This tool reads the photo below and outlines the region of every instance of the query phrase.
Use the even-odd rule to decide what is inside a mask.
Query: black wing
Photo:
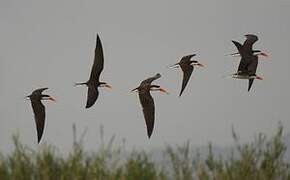
[[[141,83],[141,87],[142,86],[146,84],[150,84],[155,80],[161,77],[161,74],[157,73],[155,76],[148,78],[147,79],[142,81]]]
[[[238,73],[240,71],[245,71],[249,63],[245,57],[244,59],[244,56],[243,52],[244,54],[243,48],[243,44],[242,46],[239,42],[235,41],[232,41],[234,45],[235,45],[238,50],[238,51],[241,56],[241,58],[238,69]]]
[[[258,56],[252,56],[251,61],[251,62],[248,67],[249,76],[250,75],[255,75],[256,73],[257,68],[258,64]],[[248,90],[249,92],[251,88],[254,81],[254,79],[249,79]]]
[[[43,134],[44,127],[45,123],[45,108],[43,104],[42,104],[40,100],[32,100],[31,102],[33,111],[34,113],[35,121],[37,130],[38,142],[39,143]]]
[[[246,39],[247,38],[244,43],[243,46],[243,51],[244,49],[245,53],[250,54],[252,54],[253,50],[252,51],[253,45],[257,40],[258,42],[258,37],[256,35],[250,34],[245,35]]]
[[[104,67],[104,61],[103,50],[100,38],[99,39],[99,35],[97,35],[96,46],[95,50],[95,54],[94,61],[90,76],[90,80],[93,81],[99,81],[99,77]]]
[[[250,91],[251,88],[254,81],[254,79],[249,79],[248,87],[248,91]]]
[[[87,99],[86,108],[90,108],[93,104],[94,105],[98,97],[99,93],[97,87],[92,86],[88,86],[88,90]]]
[[[191,58],[197,55],[195,54],[190,54],[192,55],[183,56],[181,60],[180,59],[180,63],[183,63],[190,62]]]
[[[183,77],[182,86],[179,96],[181,96],[190,78],[194,68],[192,65],[181,65],[181,68],[183,72]]]
[[[234,41],[232,40],[233,43],[236,47],[237,48],[240,55],[242,54],[242,50],[243,48],[242,44],[238,43],[240,42]]]
[[[249,65],[249,61],[248,63],[245,58],[242,57],[239,64],[238,68],[238,72],[242,72],[240,71],[244,72],[247,71],[247,66]]]
[[[147,130],[147,134],[149,138],[150,138],[153,131],[154,125],[155,114],[155,110],[154,101],[150,93],[150,92],[143,93],[141,92],[139,93],[139,97],[143,110],[143,114],[145,119]]]
[[[47,88],[40,88],[35,90],[31,93],[34,95],[41,95],[41,94],[43,91],[49,89]]]

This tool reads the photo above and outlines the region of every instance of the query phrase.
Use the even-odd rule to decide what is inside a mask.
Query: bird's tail
[[[179,64],[177,63],[175,64],[167,67],[170,68],[178,68],[179,66]]]
[[[226,56],[239,57],[240,57],[240,53],[239,52],[235,52],[237,53],[226,54]]]
[[[131,92],[134,92],[138,90],[138,87],[133,89],[132,88]]]
[[[225,74],[227,75],[223,75],[222,78],[233,77],[234,74]]]
[[[73,85],[77,86],[82,85],[86,85],[86,83],[76,83]]]

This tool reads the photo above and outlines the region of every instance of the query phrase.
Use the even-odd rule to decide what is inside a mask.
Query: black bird
[[[258,57],[259,55],[267,57],[269,56],[265,53],[258,50],[253,50],[253,45],[257,40],[258,42],[258,37],[255,35],[249,34],[244,36],[247,38],[243,45],[242,46],[239,42],[233,41],[232,41],[238,49],[238,53],[236,53],[241,55],[241,59],[239,64],[238,71],[232,76],[235,78],[243,79],[247,79],[249,80],[248,91],[251,89],[254,79],[257,79],[262,80],[262,78],[256,75],[256,72],[258,64]]]
[[[183,78],[181,90],[179,96],[181,96],[190,78],[194,68],[194,66],[198,66],[203,67],[205,66],[195,60],[191,60],[192,58],[192,57],[196,56],[196,54],[192,54],[190,55],[184,56],[180,61],[172,66],[170,67],[176,68],[180,67],[182,69],[183,73]]]
[[[138,91],[139,97],[140,102],[143,110],[143,114],[145,119],[147,130],[147,134],[149,139],[150,138],[152,134],[154,126],[155,114],[155,108],[154,101],[150,93],[150,91],[159,91],[167,93],[167,91],[159,86],[160,85],[151,85],[152,82],[157,79],[161,77],[161,76],[159,73],[154,76],[142,81],[140,85],[136,88],[131,91]]]
[[[112,87],[108,84],[105,82],[101,82],[99,81],[100,75],[104,67],[104,59],[103,50],[100,38],[99,39],[99,35],[97,35],[97,36],[94,61],[90,76],[89,80],[87,82],[81,83],[77,83],[74,85],[85,85],[88,87],[88,91],[87,98],[86,108],[90,108],[96,101],[98,97],[99,93],[98,88],[101,87],[106,87],[111,89]]]
[[[56,100],[52,97],[48,95],[42,94],[42,92],[49,88],[41,88],[33,91],[31,95],[27,96],[31,101],[32,109],[33,109],[36,126],[37,130],[38,142],[39,143],[43,134],[43,132],[45,124],[45,107],[42,103],[41,100],[49,100],[54,101]]]

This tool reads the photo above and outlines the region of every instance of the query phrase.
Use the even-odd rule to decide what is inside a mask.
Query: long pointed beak
[[[111,89],[113,89],[111,85],[105,84],[104,87]]]
[[[263,52],[258,55],[268,58],[270,56],[266,53]]]
[[[51,96],[47,98],[49,99],[47,100],[50,100],[54,102],[56,102],[56,100],[52,97]]]
[[[263,80],[263,78],[259,76],[256,76],[256,79],[261,80]]]
[[[159,91],[164,93],[168,94],[170,93],[166,90],[162,88],[159,88]]]
[[[205,67],[203,64],[199,63],[197,63],[197,66],[204,67]]]

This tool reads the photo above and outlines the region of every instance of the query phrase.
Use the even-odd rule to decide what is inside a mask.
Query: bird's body
[[[151,83],[155,80],[161,77],[161,75],[160,74],[156,74],[156,75],[147,79],[142,81],[138,87],[132,90],[133,91],[138,91],[139,99],[142,107],[143,113],[144,116],[147,129],[147,134],[150,139],[151,136],[153,131],[155,119],[155,106],[154,101],[150,93],[150,91],[156,91],[167,92],[159,86],[157,85],[152,85]]]
[[[45,124],[45,107],[42,103],[41,100],[50,100],[55,101],[51,96],[43,94],[41,93],[45,90],[49,88],[42,88],[34,90],[31,95],[27,96],[31,101],[32,109],[33,109],[36,126],[38,139],[38,143],[39,143],[43,134],[43,132]]]
[[[99,81],[101,72],[103,71],[104,65],[104,58],[102,44],[100,39],[98,35],[97,36],[95,52],[94,62],[92,67],[90,77],[88,81],[83,83],[76,83],[76,85],[87,85],[88,89],[87,98],[86,108],[89,108],[94,105],[99,95],[98,87],[106,87],[111,88],[111,86],[104,82],[101,82]]]
[[[258,42],[258,37],[255,35],[249,34],[244,36],[247,38],[243,44],[242,46],[239,42],[233,41],[232,41],[235,45],[238,50],[238,54],[240,54],[241,58],[238,68],[237,73],[233,75],[233,78],[244,79],[249,79],[248,90],[249,92],[251,88],[254,81],[254,79],[258,79],[262,80],[262,78],[256,75],[257,68],[258,64],[258,57],[259,55],[266,56],[267,58],[267,54],[262,52],[259,50],[253,50],[253,45],[257,40]]]
[[[183,56],[181,60],[178,63],[174,64],[174,67],[180,67],[182,69],[183,73],[183,77],[181,90],[179,94],[179,96],[181,96],[185,88],[188,83],[192,73],[194,69],[194,66],[199,66],[203,67],[203,65],[197,61],[196,60],[192,60],[191,61],[192,57],[196,56],[196,54],[190,54],[192,55]]]

